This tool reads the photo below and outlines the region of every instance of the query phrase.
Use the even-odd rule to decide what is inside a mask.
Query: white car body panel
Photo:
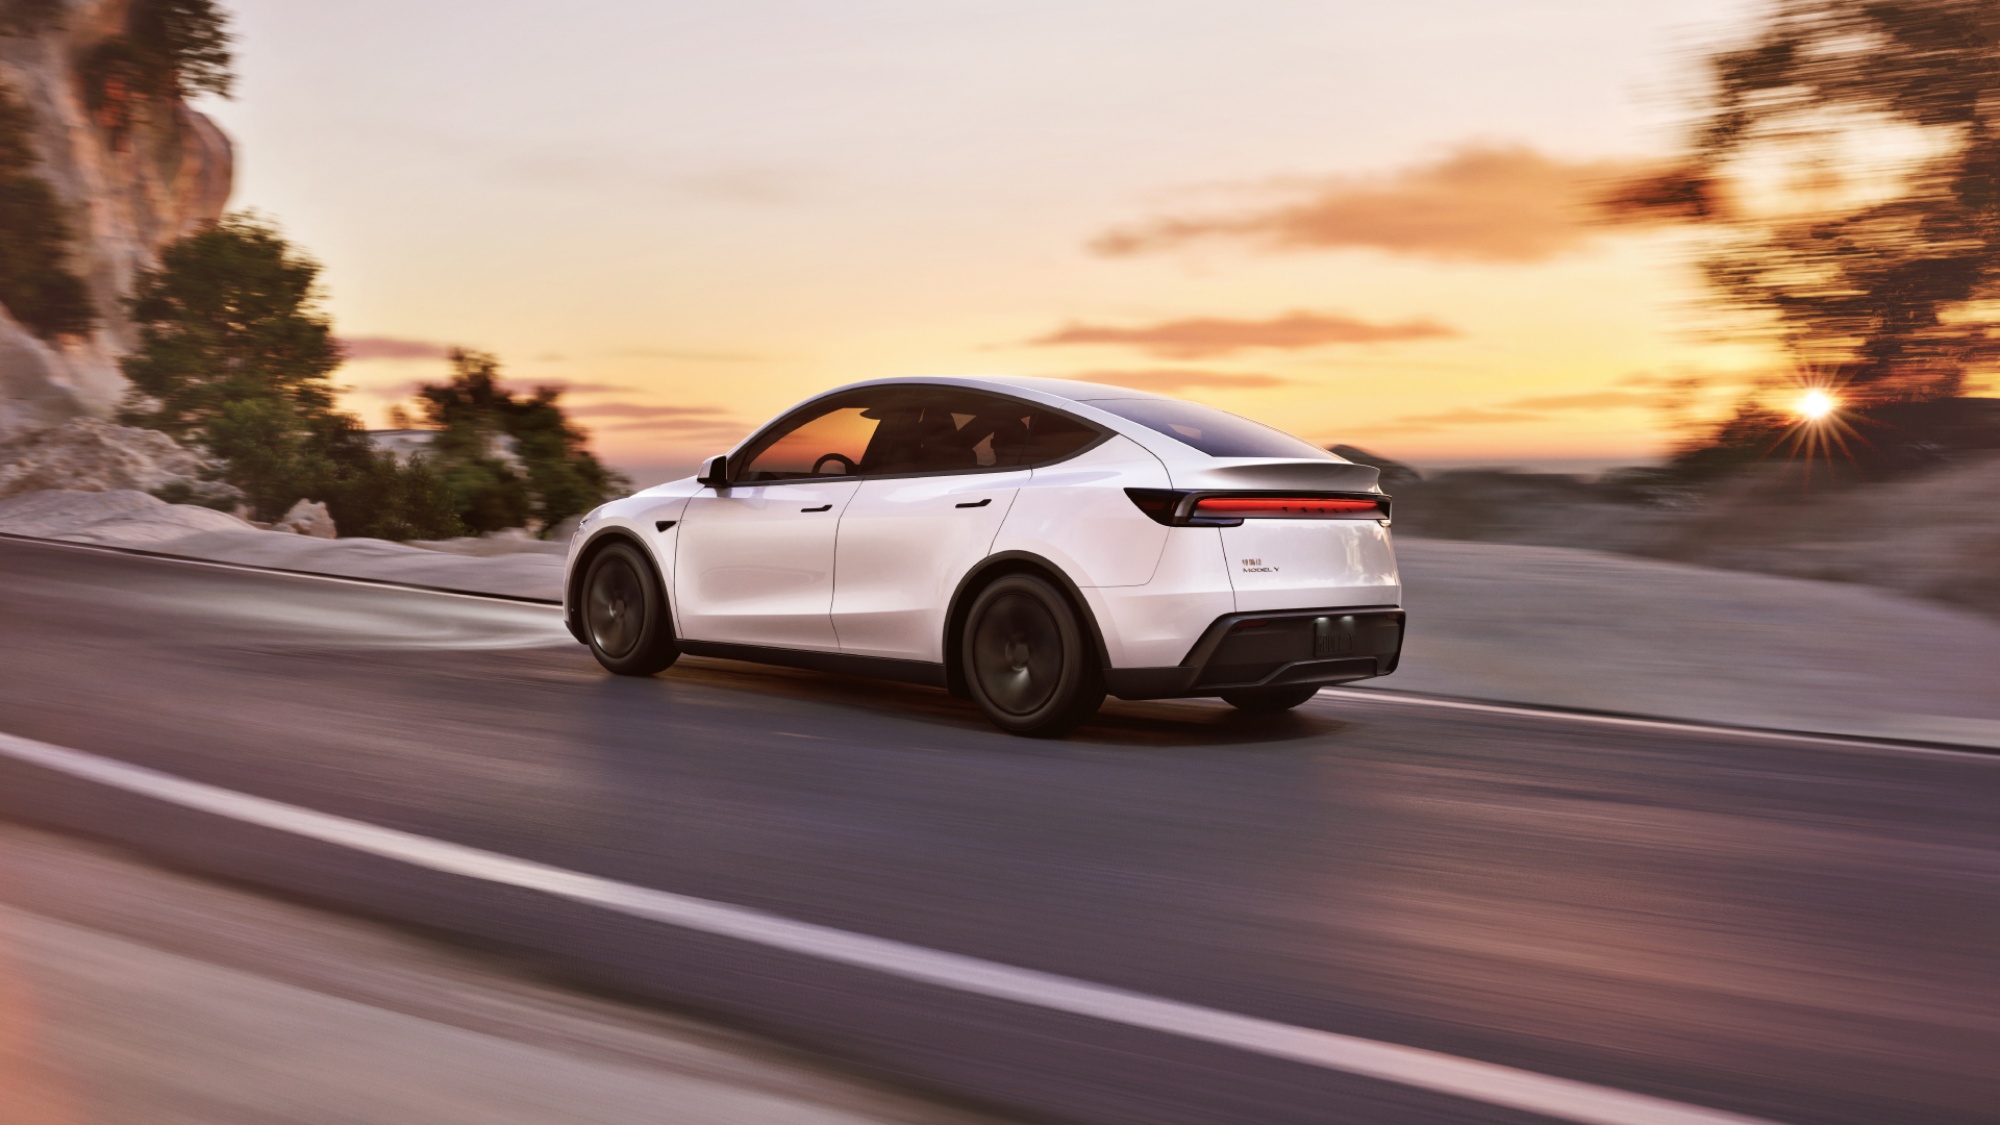
[[[698,488],[690,479],[663,484],[606,504],[588,514],[570,543],[566,561],[566,595],[577,564],[579,551],[610,529],[625,534],[628,540],[640,544],[654,560],[666,589],[671,589],[679,525],[690,497]],[[668,525],[664,532],[658,528],[661,522]]]
[[[1156,667],[1178,664],[1212,621],[1238,609],[1226,566],[1219,529],[1203,527],[1161,528],[1169,533],[1151,581],[1135,586],[1085,588],[1083,592],[1091,599],[1112,667]]]
[[[1347,520],[1335,521],[1251,519],[1238,526],[1219,528],[1238,612],[1356,606],[1393,606],[1400,603],[1401,587],[1387,528],[1374,521]]]
[[[690,499],[679,527],[672,590],[681,634],[689,639],[751,645],[834,651],[839,648],[831,617],[839,517],[860,486],[858,481],[829,480],[740,485],[720,492],[708,488]]]
[[[1030,469],[1005,471],[863,480],[841,517],[836,555],[832,622],[840,651],[856,655],[941,662],[945,617],[958,582],[987,555],[1020,487],[1030,481]]]
[[[993,545],[993,553],[1022,552],[1048,560],[1080,587],[1139,586],[1151,581],[1170,530],[1140,514],[1124,491],[1128,487],[1167,487],[1167,475],[1157,458],[1130,440],[1114,435],[1103,443],[1059,463],[1034,469],[1030,480],[1022,488]]]

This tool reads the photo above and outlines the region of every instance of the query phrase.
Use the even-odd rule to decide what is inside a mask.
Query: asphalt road
[[[1115,703],[1067,742],[1032,742],[993,733],[970,706],[935,691],[717,662],[687,661],[653,680],[606,677],[548,609],[5,542],[0,555],[0,730],[331,813],[580,871],[1157,996],[1788,1122],[1993,1121],[2000,1103],[2000,758],[1756,738],[1329,697],[1277,719],[1245,719],[1217,702]],[[127,843],[176,862],[537,956],[576,979],[723,1018],[846,1056],[858,1067],[1035,1115],[1094,1122],[1530,1121],[1533,1117],[1442,1095],[912,984],[375,861],[167,810],[12,765],[0,769],[0,812]]]

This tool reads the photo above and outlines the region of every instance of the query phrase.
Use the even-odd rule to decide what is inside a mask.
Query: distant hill
[[[1609,474],[1597,481],[1551,474],[1463,469],[1405,481],[1393,489],[1397,535],[1590,549],[1693,563],[1705,566],[1879,586],[2000,615],[2000,444],[1968,431],[1959,447],[1934,451],[1935,463],[1881,480],[1865,480],[1826,466],[1776,461],[1699,487],[1665,483],[1648,470]],[[2000,418],[2000,400],[1960,400],[1971,404],[1954,416]]]

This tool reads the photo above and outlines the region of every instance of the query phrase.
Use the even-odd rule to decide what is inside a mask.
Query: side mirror
[[[720,489],[728,486],[728,457],[724,455],[712,457],[704,461],[700,472],[696,479],[699,485]]]

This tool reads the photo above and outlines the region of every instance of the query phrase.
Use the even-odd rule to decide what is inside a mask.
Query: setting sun
[[[1837,398],[1823,389],[1814,388],[1805,392],[1795,405],[1795,412],[1808,421],[1816,421],[1828,418],[1838,407],[1839,403]]]

